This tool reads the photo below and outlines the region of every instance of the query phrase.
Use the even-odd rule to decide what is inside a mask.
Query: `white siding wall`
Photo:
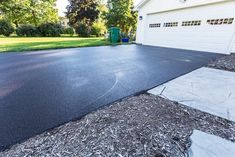
[[[147,20],[145,28],[145,33],[143,39],[143,45],[149,45],[167,47],[187,49],[202,51],[214,52],[221,53],[230,53],[231,40],[233,36],[235,29],[235,22],[231,25],[209,25],[206,23],[208,19],[227,18],[231,18],[235,16],[235,2],[230,2],[230,3],[211,5],[200,7],[200,11],[198,8],[189,9],[185,9],[177,11],[173,11],[156,14],[152,14],[147,16]],[[162,26],[164,22],[179,22],[178,27],[169,27],[153,28],[149,28],[149,24],[158,22],[162,24]],[[190,21],[192,20],[202,20],[201,26],[194,26],[182,27],[181,25],[182,21]],[[207,11],[210,10],[210,12]]]
[[[211,30],[206,24],[206,19],[225,18],[231,18],[235,16],[235,0],[189,0],[185,3],[182,3],[177,0],[151,0],[139,9],[139,16],[143,16],[143,19],[138,21],[137,30],[137,43],[148,45],[162,46],[189,49],[201,50],[214,52],[214,51],[222,53],[229,53],[229,47],[231,51],[231,42],[232,36],[235,31],[235,20],[232,25],[215,26]],[[197,28],[184,28],[180,27],[172,29],[173,28],[164,28],[169,30],[167,31],[157,32],[149,29],[148,25],[151,23],[166,22],[179,22],[179,26],[183,20],[203,20],[202,25]],[[233,50],[235,53],[235,40],[234,42]],[[201,6],[199,7],[191,7],[193,6]],[[195,44],[195,46],[191,44]]]
[[[231,52],[234,53],[235,53],[235,40],[234,40]]]
[[[146,20],[147,14],[153,13],[160,12],[164,11],[177,9],[190,7],[200,5],[212,3],[227,1],[233,1],[231,0],[188,0],[187,2],[183,3],[178,0],[148,0],[147,3],[140,8],[139,8],[138,12],[139,16],[141,16],[144,18],[140,21],[141,20],[138,20],[136,38],[136,42],[142,44],[143,40],[144,32],[145,34],[144,28],[146,24],[147,21]]]
[[[152,13],[166,11],[175,9],[179,9],[182,8],[195,6],[208,4],[211,3],[221,2],[228,1],[234,1],[232,0],[186,0],[188,1],[183,3],[179,1],[181,0],[148,0],[146,4],[139,8],[142,12],[147,14]]]
[[[141,21],[138,17],[137,29],[136,36],[136,41],[138,44],[142,44],[143,43],[144,29],[146,24],[146,20],[145,20],[147,16],[146,14],[142,14],[142,13],[141,9],[138,13],[140,17],[141,15],[143,18]]]

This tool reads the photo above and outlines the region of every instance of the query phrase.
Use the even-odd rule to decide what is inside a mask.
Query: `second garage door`
[[[154,14],[149,14],[147,17],[146,27],[145,27],[143,44],[148,45],[167,47],[187,49],[193,50],[213,52],[220,53],[229,53],[231,49],[231,45],[235,31],[235,22],[234,17],[235,15],[234,2],[224,4],[224,3],[205,6],[174,11]]]

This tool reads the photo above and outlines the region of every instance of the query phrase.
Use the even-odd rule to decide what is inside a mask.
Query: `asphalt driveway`
[[[0,151],[16,143],[72,120],[80,118],[86,114],[122,98],[147,90],[205,65],[210,61],[222,55],[203,52],[143,46],[131,45],[127,46],[105,47],[97,47],[57,50],[42,51],[26,53],[14,53],[0,54]]]

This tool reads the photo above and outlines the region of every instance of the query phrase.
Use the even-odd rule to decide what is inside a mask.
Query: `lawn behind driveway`
[[[34,37],[30,38],[26,37],[10,37],[8,38],[0,37],[0,53],[3,52],[19,52],[23,51],[40,50],[50,49],[67,48],[81,47],[94,46],[98,46],[109,45],[110,43],[106,39],[102,38],[89,38],[69,37]]]

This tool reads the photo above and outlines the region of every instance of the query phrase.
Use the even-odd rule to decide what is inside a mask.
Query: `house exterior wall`
[[[143,4],[144,5],[137,6],[137,10],[147,13],[147,14],[152,13],[166,11],[177,9],[180,9],[189,7],[193,7],[197,6],[210,4],[215,3],[230,1],[234,1],[232,0],[187,0],[186,2],[182,2],[185,0],[145,0]]]
[[[234,39],[232,46],[231,52],[234,53],[235,53],[235,41]]]
[[[217,3],[231,1],[233,0],[188,0],[185,2],[180,1],[182,0],[145,0],[143,5],[137,6],[138,14],[139,17],[142,16],[142,20],[138,19],[137,25],[136,40],[137,43],[142,44],[143,39],[144,31],[143,29],[146,24],[146,20],[147,14],[155,13],[173,10],[180,9],[182,9],[190,7],[194,7],[198,6],[211,4],[213,3]]]
[[[231,18],[235,17],[235,0],[189,0],[183,3],[179,0],[149,0],[146,4],[138,7],[138,12],[142,19],[138,19],[137,29],[137,33],[136,42],[140,44],[148,45],[165,46],[170,45],[169,47],[190,49],[194,49],[193,45],[189,45],[190,43],[202,41],[201,48],[200,47],[196,50],[203,50],[205,46],[211,51],[218,49],[217,52],[223,51],[227,53],[232,50],[235,51],[235,39],[234,44],[231,49],[233,35],[235,34],[235,20],[232,25],[225,25],[217,27],[216,26],[211,29],[206,23],[206,19],[221,18]],[[185,20],[198,20],[202,20],[202,25],[199,29],[187,28],[183,28],[181,27],[173,29],[175,30],[169,28],[168,31],[163,32],[163,30],[159,29],[159,32],[153,31],[149,28],[150,21],[155,22],[159,21],[163,23],[169,21],[176,21],[180,23]],[[188,41],[184,43],[176,42],[178,41],[182,41],[184,37],[185,39],[190,36],[190,30],[193,38]],[[196,33],[200,33],[206,37],[201,39],[200,38],[200,34]],[[164,45],[162,39],[166,39]],[[181,37],[182,33],[186,36]],[[215,47],[210,49],[209,46]],[[208,12],[208,10],[212,11],[214,12]],[[170,36],[172,38],[166,38]],[[206,42],[210,40],[210,43]],[[160,38],[156,38],[160,36]],[[157,44],[153,43],[156,42]]]
[[[64,27],[66,28],[69,27],[69,26],[68,22],[69,24],[69,19],[65,18],[61,18],[60,20],[60,24]]]
[[[231,47],[230,51],[231,53],[235,53],[235,32],[234,30],[233,39],[231,45],[231,46],[230,49]]]

